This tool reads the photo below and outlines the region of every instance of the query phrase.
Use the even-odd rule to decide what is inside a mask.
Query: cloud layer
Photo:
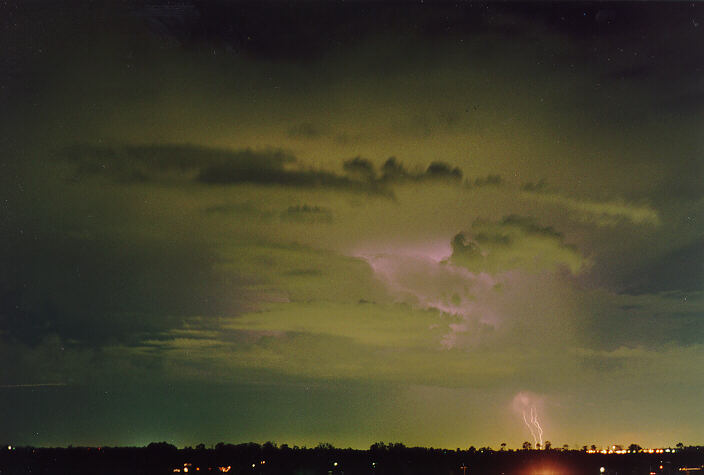
[[[426,445],[518,445],[530,435],[511,407],[517,394],[532,395],[552,442],[669,444],[688,437],[695,444],[702,364],[703,205],[700,102],[702,28],[692,24],[702,8],[689,5],[419,5],[401,9],[393,5],[253,5],[186,2],[175,6],[100,5],[70,11],[50,5],[18,5],[2,33],[0,178],[0,358],[13,364],[0,365],[0,406],[13,409],[3,421],[16,444],[104,443],[109,437],[95,427],[116,427],[115,445],[182,437],[184,443],[229,441],[279,437],[293,443],[360,445],[391,438]]]

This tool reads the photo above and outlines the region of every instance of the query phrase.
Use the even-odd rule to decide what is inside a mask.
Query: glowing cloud
[[[583,257],[578,250],[564,242],[563,235],[552,228],[539,225],[533,218],[514,215],[508,215],[498,222],[475,221],[470,232],[457,234],[453,240],[451,262],[473,271],[496,273],[510,270],[519,269],[530,272],[539,272],[545,270],[555,270],[560,267],[565,267],[573,274],[577,274],[590,263]]]

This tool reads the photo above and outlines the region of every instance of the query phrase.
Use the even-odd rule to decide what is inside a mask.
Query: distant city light
[[[675,453],[677,450],[673,448],[642,449],[636,450],[630,450],[621,448],[621,446],[617,445],[615,446],[611,446],[612,448],[606,449],[590,449],[586,450],[586,454],[632,454],[641,453],[652,454]],[[617,447],[614,450],[613,447]]]
[[[601,466],[603,467],[600,467],[599,471],[601,472],[599,473],[604,473],[605,471],[605,467]]]

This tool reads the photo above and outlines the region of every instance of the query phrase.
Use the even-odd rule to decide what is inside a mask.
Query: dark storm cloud
[[[493,28],[484,18],[482,9],[493,10],[484,5],[469,5],[464,10],[450,6],[440,6],[430,9],[422,5],[373,3],[351,5],[343,3],[314,2],[292,5],[277,2],[237,3],[219,2],[188,2],[174,6],[147,6],[134,9],[133,13],[158,35],[171,37],[180,44],[204,44],[237,54],[242,54],[255,59],[293,61],[317,61],[331,52],[351,45],[371,36],[387,33],[391,30],[409,30],[420,36],[437,37],[451,31],[459,31],[465,34],[475,34]]]
[[[297,161],[294,156],[278,150],[256,152],[248,149],[232,151],[191,145],[167,145],[124,146],[76,145],[64,148],[59,153],[60,157],[73,163],[78,174],[97,174],[109,176],[119,181],[156,181],[165,177],[170,173],[182,174],[200,181],[210,181],[271,182],[276,183],[284,171],[283,166]],[[223,177],[218,179],[215,175],[222,170]]]
[[[641,294],[671,291],[682,291],[687,292],[704,290],[704,237],[699,237],[695,241],[668,252],[664,255],[644,264],[624,280],[630,284],[627,289],[627,293]]]
[[[688,55],[678,54],[682,44],[700,44],[703,32],[704,9],[698,4],[671,3],[666,6],[646,4],[636,10],[626,4],[601,4],[597,2],[571,2],[560,4],[471,3],[462,5],[420,5],[377,3],[352,4],[316,2],[288,5],[277,2],[233,3],[219,2],[181,2],[177,4],[153,4],[132,8],[132,15],[159,37],[172,39],[182,45],[202,45],[259,60],[306,61],[320,60],[355,44],[382,35],[411,32],[414,37],[428,41],[444,37],[461,38],[491,37],[495,40],[539,44],[544,43],[546,33],[565,37],[579,47],[575,50],[548,56],[552,61],[591,63],[603,69],[604,75],[638,79],[665,75],[680,80],[702,72],[698,62],[690,60],[693,53],[701,58],[702,53],[690,50]],[[486,51],[495,46],[495,42],[483,44]]]
[[[201,168],[196,180],[201,183],[219,185],[224,185],[248,183],[264,185],[278,185],[294,187],[323,187],[365,191],[372,191],[364,182],[356,182],[346,177],[330,172],[318,170],[287,170],[280,166],[259,168],[258,166],[244,167],[237,163],[228,162]]]
[[[464,173],[460,168],[442,161],[432,161],[424,171],[411,172],[395,157],[389,157],[380,168],[381,174],[379,181],[383,183],[415,183],[438,181],[445,181],[449,183],[460,184],[468,187],[499,186],[504,184],[503,178],[497,174],[492,174],[472,179],[468,177],[463,180]],[[346,163],[346,170],[350,171],[354,170],[358,173],[370,177],[377,175],[372,163],[367,160],[358,158]]]
[[[326,132],[319,127],[312,123],[308,122],[304,122],[290,127],[287,131],[287,135],[292,138],[309,139],[316,139],[322,137],[324,134]]]
[[[462,169],[442,161],[432,161],[424,171],[409,172],[395,157],[388,158],[381,167],[381,175],[377,175],[377,170],[373,162],[368,159],[359,156],[343,162],[343,170],[352,178],[363,182],[374,183],[381,185],[396,183],[434,181],[447,181],[461,184],[463,176]],[[489,184],[498,186],[503,181],[499,175],[490,175],[485,178],[476,178],[475,185],[480,186]]]
[[[358,176],[365,180],[374,180],[376,177],[376,172],[372,163],[368,160],[361,157],[356,157],[354,158],[343,162],[343,169],[350,174],[354,176]]]
[[[180,2],[176,4],[151,4],[134,8],[131,13],[159,35],[168,35],[183,43],[203,43],[224,48],[256,58],[272,60],[305,60],[318,59],[329,51],[342,47],[371,35],[398,30],[412,31],[422,38],[431,39],[449,35],[470,36],[491,34],[512,40],[519,39],[538,41],[540,37],[534,25],[540,25],[545,29],[569,36],[574,40],[588,40],[598,36],[614,39],[640,31],[644,23],[659,32],[667,32],[674,25],[697,25],[702,10],[686,4],[671,4],[663,16],[663,9],[652,5],[645,5],[637,11],[623,4],[602,5],[597,2],[578,2],[562,4],[512,4],[472,3],[461,5],[434,5],[374,3],[355,4],[316,2],[288,5],[277,2],[240,3],[216,2]]]
[[[381,168],[381,176],[380,181],[392,183],[417,182],[440,180],[458,183],[462,183],[463,172],[459,167],[451,165],[442,161],[432,161],[424,171],[410,171],[395,157],[390,157],[384,163]]]
[[[262,3],[188,2],[182,6],[146,6],[133,10],[136,17],[143,18],[148,26],[157,34],[170,36],[182,44],[204,43],[238,54],[242,53],[254,58],[311,60],[319,57],[329,43],[352,40],[355,31],[346,31],[345,25],[350,23],[336,7],[317,4],[291,5]],[[355,9],[346,8],[351,14]]]
[[[602,64],[612,63],[610,67],[623,70],[626,77],[641,78],[655,73],[669,71],[670,76],[684,78],[681,73],[685,71],[702,71],[685,55],[678,54],[668,55],[679,49],[682,43],[702,36],[700,25],[704,9],[696,3],[669,3],[665,5],[658,3],[643,4],[641,8],[635,9],[626,3],[576,2],[568,2],[557,5],[543,4],[528,4],[494,5],[496,11],[502,11],[521,21],[525,25],[541,25],[547,29],[566,36],[576,43],[584,44],[590,43],[601,47],[588,53]],[[620,56],[610,56],[608,54],[628,49],[637,45],[641,50],[635,55],[631,50],[627,63]],[[702,55],[701,51],[692,51],[696,55]],[[651,41],[657,37],[661,41]]]
[[[300,167],[292,168],[299,163],[294,156],[279,150],[257,151],[246,149],[234,151],[189,145],[158,145],[113,147],[88,145],[78,145],[62,149],[60,156],[74,164],[78,175],[92,174],[105,175],[119,182],[155,182],[176,179],[211,185],[260,184],[308,188],[332,188],[359,192],[384,193],[372,180],[359,180],[327,171]]]
[[[574,49],[562,60],[573,65],[576,59],[591,65],[601,78],[595,85],[601,91],[596,95],[614,102],[595,100],[592,106],[596,109],[610,109],[609,114],[601,114],[609,120],[629,126],[654,119],[663,122],[685,117],[694,118],[702,111],[701,86],[704,75],[704,50],[689,46],[704,42],[704,28],[700,26],[704,13],[703,5],[694,3],[644,4],[642,9],[634,9],[625,4],[579,4],[563,6],[550,13],[546,7],[538,15],[551,28],[569,37],[574,43]]]
[[[51,334],[82,346],[99,346],[111,342],[127,342],[153,332],[158,332],[181,324],[181,319],[189,315],[212,315],[228,312],[236,313],[244,307],[246,299],[240,288],[245,283],[235,276],[214,270],[218,258],[204,246],[194,243],[169,243],[139,240],[128,242],[112,239],[59,235],[7,242],[1,254],[4,272],[0,287],[0,333],[5,338],[35,345]]]
[[[591,348],[612,351],[620,347],[660,349],[669,345],[686,346],[699,344],[704,337],[704,321],[701,317],[701,313],[704,309],[704,294],[700,291],[685,293],[678,291],[636,295],[622,295],[594,292],[583,303],[584,314],[577,323],[581,339]]]
[[[446,163],[437,161],[439,162],[434,162],[429,165],[423,177],[434,179],[442,179],[461,180],[462,176],[462,171],[457,167],[452,167]]]
[[[309,224],[319,223],[322,224],[330,224],[333,220],[333,216],[331,211],[324,207],[304,205],[298,205],[296,206],[291,206],[281,213],[281,220],[287,222],[293,222]]]
[[[497,186],[503,183],[501,176],[494,175],[463,181],[463,173],[460,168],[441,161],[432,161],[425,170],[409,171],[395,157],[391,157],[383,163],[379,177],[373,163],[366,158],[358,157],[342,161],[343,174],[303,166],[295,156],[280,150],[256,151],[249,149],[229,150],[190,145],[168,145],[121,146],[75,145],[60,150],[58,155],[64,160],[73,164],[76,174],[75,179],[88,175],[100,175],[108,177],[117,182],[125,183],[185,181],[209,185],[230,185],[245,184],[272,185],[306,188],[327,188],[391,196],[388,186],[394,184],[445,181],[450,183],[480,186],[492,185]]]
[[[392,180],[403,179],[407,177],[408,173],[402,163],[397,160],[396,157],[389,157],[384,163],[381,169],[385,180]]]

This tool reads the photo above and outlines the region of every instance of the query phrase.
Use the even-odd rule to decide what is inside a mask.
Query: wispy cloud
[[[577,219],[601,226],[613,226],[624,223],[639,225],[659,226],[661,221],[658,211],[649,205],[628,203],[622,200],[603,201],[573,198],[562,194],[546,192],[542,192],[543,187],[540,183],[536,185],[530,184],[524,186],[522,195],[531,200],[545,204],[553,205],[565,208],[573,213]]]

